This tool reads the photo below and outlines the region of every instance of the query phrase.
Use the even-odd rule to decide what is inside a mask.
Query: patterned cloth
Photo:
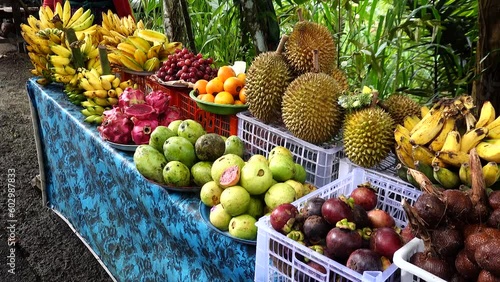
[[[239,243],[213,230],[199,215],[199,193],[183,193],[168,191],[144,179],[135,168],[132,153],[117,151],[101,140],[95,126],[84,123],[80,108],[70,103],[62,91],[62,85],[39,86],[32,77],[27,83],[27,91],[37,117],[33,123],[39,130],[45,177],[48,206],[64,216],[91,247],[118,281],[252,281],[254,277],[255,261],[255,246]]]

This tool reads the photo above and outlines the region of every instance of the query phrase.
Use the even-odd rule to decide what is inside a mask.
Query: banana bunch
[[[182,43],[178,42],[168,42],[167,37],[163,34],[156,31],[144,29],[145,30],[138,30],[135,34],[127,37],[121,42],[117,44],[116,48],[108,55],[110,63],[122,66],[133,71],[142,71],[153,72],[159,69],[162,60],[166,59],[169,54],[173,54],[175,50],[182,47]]]
[[[97,69],[82,70],[82,76],[79,80],[79,87],[83,90],[83,94],[88,100],[90,99],[96,104],[103,107],[116,105],[118,102],[118,97],[126,87],[137,87],[131,80],[121,81],[120,78],[113,74],[105,75],[101,75]]]
[[[81,113],[85,116],[84,121],[88,123],[100,124],[102,123],[103,115],[104,111],[111,108],[104,107],[96,104],[92,99],[88,99],[87,101],[83,101],[82,100],[81,105],[85,108],[81,110]]]
[[[69,101],[73,104],[80,106],[83,101],[87,100],[87,96],[86,98],[84,94],[83,96],[83,90],[78,87],[79,86],[74,86],[69,84],[65,84],[63,92],[68,96]]]
[[[105,45],[110,46],[116,47],[120,42],[124,41],[126,37],[133,35],[136,30],[145,29],[144,23],[141,20],[136,23],[132,16],[124,17],[121,18],[116,14],[108,10],[107,13],[102,12],[102,23],[99,28],[99,32],[101,40],[100,43]]]

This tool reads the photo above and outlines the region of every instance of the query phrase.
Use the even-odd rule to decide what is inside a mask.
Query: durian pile
[[[289,35],[284,35],[276,51],[263,53],[257,56],[248,69],[246,80],[246,90],[248,109],[253,116],[267,124],[282,124],[294,136],[311,143],[325,146],[342,132],[345,152],[352,162],[364,167],[373,167],[386,158],[394,146],[393,129],[407,114],[420,114],[420,106],[407,96],[396,94],[383,101],[384,107],[375,106],[362,109],[346,110],[339,104],[339,97],[351,93],[346,74],[336,66],[337,51],[333,36],[327,27],[313,22],[300,20]]]

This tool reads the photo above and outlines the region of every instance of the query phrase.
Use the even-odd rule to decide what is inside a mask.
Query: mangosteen
[[[383,228],[378,228],[374,230],[371,236],[370,241],[370,249],[391,260],[392,261],[393,254],[399,249],[403,246],[402,240],[400,235],[396,232],[394,228],[382,227]]]
[[[334,226],[339,220],[346,219],[350,222],[354,221],[353,214],[351,207],[345,202],[338,198],[331,198],[326,200],[323,204],[321,208],[321,214],[326,221]]]
[[[353,222],[357,225],[355,226],[359,229],[370,226],[370,222],[367,211],[361,206],[357,204],[353,204],[352,210],[353,216]]]
[[[365,209],[367,211],[369,211],[375,208],[377,204],[378,199],[375,190],[371,187],[370,183],[366,183],[364,184],[358,185],[351,193],[350,197],[354,199],[354,203],[359,205]]]
[[[391,228],[395,226],[395,221],[393,217],[387,212],[383,210],[379,209],[370,210],[367,214],[370,222],[370,226],[373,228],[390,227],[392,227]]]
[[[289,203],[285,203],[278,206],[271,212],[270,217],[270,222],[272,226],[275,230],[284,234],[288,234],[291,230],[298,212],[297,208],[293,205]]]
[[[327,234],[332,227],[322,216],[316,215],[310,215],[305,221],[303,225],[303,230],[304,234],[308,241],[312,244],[317,244],[324,240]]]
[[[340,260],[342,262],[346,260],[352,252],[362,247],[362,239],[359,233],[355,230],[355,226],[352,222],[348,222],[346,218],[342,220],[337,222],[336,227],[329,231],[326,237],[326,245],[329,254],[333,256],[332,259]]]
[[[359,273],[363,273],[365,271],[383,271],[383,267],[381,257],[379,254],[369,249],[361,248],[363,249],[358,249],[351,253],[347,261],[346,266],[351,269]]]
[[[315,197],[306,201],[301,211],[301,214],[306,218],[312,215],[317,215],[321,216],[321,208],[325,200],[324,198],[316,197]]]

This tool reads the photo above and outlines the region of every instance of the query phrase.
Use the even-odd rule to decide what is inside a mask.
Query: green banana
[[[470,187],[472,182],[472,177],[470,168],[469,163],[464,163],[460,166],[459,173],[459,177],[462,183]]]
[[[461,182],[461,181],[458,175],[454,172],[446,168],[435,166],[433,170],[433,175],[437,182],[442,185],[445,189],[456,189],[460,186]]]
[[[424,174],[428,177],[431,182],[437,184],[438,182],[435,178],[433,173],[433,169],[434,170],[432,166],[423,162],[417,160],[417,161],[414,162],[415,168],[416,169]]]

